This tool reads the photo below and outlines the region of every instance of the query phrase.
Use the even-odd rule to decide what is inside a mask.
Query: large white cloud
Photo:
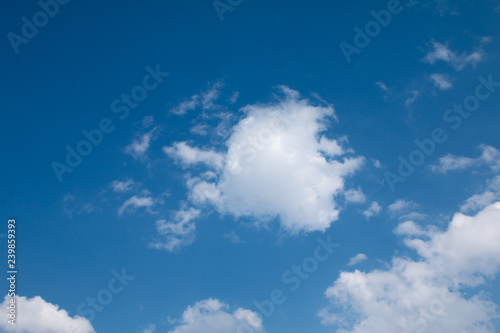
[[[192,306],[189,306],[184,312],[181,319],[178,320],[179,324],[175,329],[169,331],[169,333],[216,333],[229,332],[227,333],[245,332],[252,333],[263,332],[262,320],[256,313],[245,309],[239,308],[232,313],[228,312],[228,306],[216,299],[207,299],[196,303]]]
[[[43,333],[95,333],[94,329],[88,320],[79,316],[71,317],[65,310],[61,309],[56,305],[47,302],[38,296],[31,298],[19,296],[16,302],[17,310],[17,320],[15,326],[7,323],[7,306],[9,306],[10,298],[6,296],[3,303],[0,305],[4,314],[0,323],[0,327],[3,332]]]
[[[277,103],[249,105],[243,108],[244,116],[233,128],[222,152],[218,152],[214,149],[203,149],[191,147],[184,143],[176,143],[173,147],[165,147],[165,152],[182,161],[186,167],[198,163],[205,163],[211,172],[190,177],[187,183],[190,191],[189,198],[194,205],[208,203],[214,206],[221,214],[230,214],[238,218],[243,216],[252,217],[261,221],[271,220],[278,217],[283,228],[292,233],[325,230],[338,218],[339,210],[334,197],[343,193],[345,177],[357,170],[363,162],[363,158],[354,156],[351,150],[343,148],[345,138],[333,139],[326,136],[325,132],[331,120],[335,120],[334,108],[330,106],[313,106],[310,101],[300,98],[299,93],[288,88],[281,87],[285,97]],[[219,162],[222,158],[222,169]]]
[[[405,244],[409,247],[416,250],[421,259],[417,260],[401,257],[394,257],[390,268],[382,270],[343,272],[333,285],[327,289],[326,295],[331,301],[331,305],[319,311],[324,323],[340,325],[338,332],[372,333],[377,332],[391,333],[412,332],[446,333],[465,332],[493,332],[492,319],[499,315],[496,305],[492,303],[484,293],[471,294],[471,290],[465,292],[465,288],[479,286],[495,276],[500,270],[500,201],[485,208],[474,216],[467,216],[457,212],[445,232],[433,228],[423,229],[413,222],[405,222],[396,229],[397,233],[406,237]]]

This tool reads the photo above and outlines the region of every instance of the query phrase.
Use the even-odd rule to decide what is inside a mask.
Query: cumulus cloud
[[[207,299],[196,303],[185,310],[180,319],[176,321],[180,324],[168,333],[210,333],[233,332],[263,332],[263,327],[261,318],[254,312],[240,308],[231,313],[228,306],[216,299]]]
[[[176,212],[171,222],[164,219],[156,220],[156,227],[159,238],[150,244],[150,247],[157,249],[163,249],[172,252],[177,250],[184,246],[190,245],[195,240],[195,225],[194,220],[199,217],[201,211],[194,208],[187,209],[182,209]]]
[[[481,145],[478,147],[482,152],[481,156],[474,158],[462,156],[452,155],[454,154],[448,154],[440,158],[437,164],[431,165],[431,169],[435,172],[441,173],[445,173],[449,171],[462,170],[483,165],[489,165],[493,170],[498,171],[500,170],[500,151],[493,147],[486,145]]]
[[[485,208],[474,216],[467,216],[457,212],[444,232],[435,228],[424,229],[412,222],[405,222],[397,228],[396,233],[406,236],[405,245],[416,251],[420,259],[414,260],[403,257],[394,257],[389,268],[381,270],[342,272],[333,285],[327,289],[325,294],[332,304],[318,312],[324,324],[339,326],[337,332],[353,332],[360,333],[383,332],[390,333],[413,332],[447,333],[464,332],[493,332],[492,320],[499,315],[497,305],[493,304],[484,292],[472,292],[470,288],[479,287],[497,275],[500,268],[500,201]]]
[[[38,296],[31,298],[27,298],[19,295],[16,302],[17,312],[19,315],[14,326],[7,323],[7,309],[11,298],[6,296],[2,304],[0,305],[4,314],[0,323],[0,327],[3,332],[36,333],[73,332],[74,333],[96,333],[88,320],[79,316],[71,317],[64,309],[60,309],[59,306],[47,302]]]
[[[362,253],[358,253],[358,254],[351,258],[350,259],[349,263],[346,265],[351,266],[356,265],[361,262],[368,259],[368,257],[367,255]]]
[[[453,85],[451,81],[448,76],[443,74],[435,73],[430,76],[430,78],[433,82],[435,86],[441,90],[445,90],[449,89],[453,87]]]
[[[369,208],[363,212],[363,215],[368,219],[369,219],[373,216],[377,216],[381,212],[382,208],[379,204],[380,203],[373,201],[375,202],[372,202]]]
[[[326,137],[323,133],[330,121],[334,120],[334,109],[330,106],[323,107],[311,105],[309,101],[301,98],[299,93],[286,87],[280,87],[285,96],[279,103],[250,105],[243,108],[244,116],[232,129],[224,153],[215,153],[213,149],[204,149],[192,148],[186,145],[179,149],[179,144],[166,148],[167,154],[179,157],[187,166],[197,163],[204,163],[216,173],[216,179],[208,180],[200,176],[192,177],[188,180],[189,198],[195,205],[209,203],[223,214],[230,214],[237,218],[247,216],[263,221],[272,220],[278,217],[283,228],[293,233],[319,230],[324,231],[338,218],[339,210],[334,197],[343,193],[345,178],[359,169],[365,158],[353,156],[352,150],[344,149],[339,141]],[[219,170],[221,158],[224,166]],[[180,153],[183,148],[190,153]]]
[[[484,55],[481,50],[475,51],[469,54],[466,53],[458,54],[450,50],[448,45],[440,43],[435,40],[431,41],[432,45],[432,49],[427,52],[426,56],[422,60],[432,65],[433,64],[439,61],[443,61],[447,63],[453,67],[456,71],[460,71],[467,66],[470,65],[474,67],[480,62],[484,59]]]

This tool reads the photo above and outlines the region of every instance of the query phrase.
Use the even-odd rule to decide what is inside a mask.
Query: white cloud
[[[327,128],[328,120],[333,120],[334,114],[333,106],[321,107],[311,105],[309,101],[301,99],[299,93],[286,87],[280,87],[286,97],[277,104],[267,104],[249,105],[242,109],[245,115],[232,129],[230,138],[226,142],[227,150],[223,158],[224,164],[222,170],[217,170],[218,180],[209,182],[199,177],[192,177],[188,180],[189,196],[194,204],[211,203],[221,214],[231,214],[237,218],[243,216],[250,216],[263,222],[279,217],[283,228],[293,233],[304,231],[326,230],[338,217],[339,210],[333,196],[341,194],[344,187],[344,178],[358,170],[365,159],[361,157],[354,157],[350,151],[345,151],[336,140],[332,140],[321,134]],[[203,150],[212,157],[200,158],[201,150],[195,150],[194,154],[186,154],[182,159],[187,165],[199,162],[218,167],[219,155],[211,150]],[[168,149],[166,153],[181,156],[180,150],[175,146]],[[191,152],[191,148],[186,145],[182,147]]]
[[[181,102],[175,107],[170,110],[170,112],[176,115],[183,115],[187,113],[188,111],[196,109],[197,106],[199,102],[199,97],[198,95],[194,95],[188,100],[186,100]]]
[[[197,302],[194,306],[189,306],[184,312],[181,319],[177,320],[180,324],[174,329],[169,331],[169,333],[210,333],[233,332],[263,332],[262,320],[256,313],[245,309],[239,308],[233,312],[228,312],[228,306],[216,299],[209,299]]]
[[[483,193],[474,195],[467,199],[463,205],[460,208],[462,212],[467,212],[476,211],[483,208],[488,205],[495,201],[500,200],[500,175],[498,175],[489,181],[488,180],[486,189]]]
[[[473,167],[477,167],[481,165],[489,165],[492,169],[497,171],[500,170],[500,151],[490,146],[484,145],[480,145],[478,148],[482,151],[482,155],[476,158],[472,158],[463,156],[457,156],[452,154],[448,154],[440,158],[437,164],[431,165],[431,169],[436,172],[445,173],[449,171],[460,170],[464,170]]]
[[[154,324],[150,324],[146,326],[141,332],[142,333],[154,333],[156,330],[156,326]]]
[[[412,221],[423,220],[428,217],[426,216],[428,215],[414,211],[411,212],[407,213],[399,216],[399,220],[403,220],[406,221],[410,220]]]
[[[398,227],[397,232],[407,236],[405,244],[416,251],[421,259],[417,260],[394,256],[390,268],[382,270],[342,272],[333,285],[327,289],[326,296],[331,300],[331,305],[321,310],[320,315],[324,324],[334,324],[339,326],[338,332],[368,333],[377,332],[391,333],[410,332],[448,333],[463,332],[493,333],[492,320],[499,315],[497,305],[493,304],[483,292],[474,292],[471,288],[483,285],[500,272],[500,201],[487,207],[475,216],[467,216],[457,212],[445,232],[432,228],[424,230],[412,223],[406,222]]]
[[[230,104],[232,104],[236,103],[239,97],[239,92],[234,92],[229,101]]]
[[[368,259],[367,255],[362,253],[359,253],[350,259],[348,264],[346,265],[351,266],[356,265],[361,262]]]
[[[380,87],[383,91],[388,91],[388,89],[386,85],[381,81],[376,81],[378,82],[375,82],[376,85]]]
[[[375,168],[379,169],[382,168],[382,165],[380,161],[375,159],[372,159],[373,165],[374,163]]]
[[[156,130],[156,128],[154,128],[148,132],[143,134],[139,139],[134,139],[132,143],[129,145],[125,147],[125,153],[129,154],[130,155],[136,159],[140,158],[144,158],[145,155],[150,146],[152,139],[154,139],[154,135]]]
[[[443,74],[435,73],[430,76],[430,77],[433,82],[435,86],[441,90],[445,90],[449,89],[453,87],[453,85],[451,81],[448,76]]]
[[[121,215],[127,210],[133,211],[137,208],[143,207],[150,208],[154,206],[155,202],[155,200],[146,192],[144,195],[140,196],[133,196],[128,199],[119,207],[118,211],[118,215]]]
[[[433,40],[431,43],[433,47],[422,60],[432,65],[433,64],[439,61],[443,61],[447,63],[453,67],[456,71],[460,71],[468,65],[474,67],[483,60],[484,56],[483,52],[481,50],[473,52],[469,54],[465,53],[459,55],[449,49],[448,45],[437,42]]]
[[[170,109],[170,112],[177,115],[183,115],[190,111],[195,109],[200,108],[204,111],[212,110],[218,107],[213,103],[220,97],[220,88],[222,88],[223,84],[220,80],[207,88],[207,90],[203,91],[199,94],[192,95],[190,98],[181,102],[176,106]],[[234,93],[231,99],[235,102],[238,97],[237,93]]]
[[[219,98],[220,94],[220,89],[223,85],[222,82],[218,81],[208,88],[206,91],[202,92],[201,97],[201,105],[203,110],[211,110],[215,108],[214,102]]]
[[[401,214],[409,211],[410,210],[417,208],[418,206],[415,202],[411,201],[401,200],[403,199],[397,199],[395,202],[388,206],[388,208],[389,212],[395,215],[397,214]]]
[[[408,109],[416,100],[417,100],[420,95],[420,92],[417,90],[413,90],[411,91],[410,92],[410,96],[405,100],[405,104]]]
[[[221,169],[223,165],[224,159],[223,155],[210,150],[205,150],[194,147],[190,147],[186,142],[176,142],[173,146],[169,147],[164,147],[163,150],[166,154],[175,159],[179,161],[186,166],[193,165],[193,164],[202,163],[217,169]]]
[[[187,209],[182,209],[175,213],[173,218],[173,222],[168,222],[167,220],[163,219],[156,221],[156,227],[159,237],[159,238],[150,244],[150,247],[157,249],[163,249],[172,252],[177,250],[184,246],[190,245],[195,240],[195,223],[192,221],[199,217],[201,211],[194,208]]]
[[[154,117],[152,116],[145,116],[142,121],[142,126],[145,128],[151,127],[154,123]]]
[[[225,239],[228,240],[233,243],[236,244],[240,244],[244,243],[237,234],[233,231],[226,233],[222,236],[224,240]]]
[[[2,304],[0,305],[4,314],[0,323],[0,327],[3,332],[36,333],[70,332],[73,333],[95,333],[94,329],[88,320],[79,316],[72,317],[63,309],[59,309],[59,306],[47,302],[38,296],[32,298],[28,298],[21,296],[17,296],[16,306],[16,310],[18,314],[15,326],[8,324],[7,308],[10,304],[10,298],[6,296]]]
[[[382,208],[378,203],[379,202],[372,202],[369,208],[363,212],[363,215],[368,219],[369,219],[373,216],[377,216],[381,212]]]
[[[129,192],[132,188],[135,183],[132,179],[128,179],[124,181],[121,181],[115,180],[110,183],[110,187],[111,187],[113,192],[122,193]]]
[[[357,189],[350,189],[344,192],[344,195],[347,201],[347,202],[358,203],[362,203],[366,202],[366,197],[362,190],[359,188]]]

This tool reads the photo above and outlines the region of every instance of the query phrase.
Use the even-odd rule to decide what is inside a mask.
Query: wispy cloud
[[[382,81],[378,81],[374,83],[384,91],[388,91],[388,89],[386,85]]]
[[[236,244],[240,244],[244,243],[237,234],[233,231],[226,233],[221,237],[224,239],[228,240],[232,243]]]
[[[200,108],[204,111],[214,110],[218,107],[215,103],[220,96],[220,90],[224,85],[222,81],[218,81],[213,84],[209,85],[207,89],[203,91],[198,94],[193,95],[189,98],[181,102],[176,106],[170,109],[170,112],[176,115],[183,115],[190,111]],[[239,95],[237,93],[231,97],[233,98],[235,103]]]
[[[172,252],[191,244],[195,238],[195,225],[194,220],[200,216],[201,211],[191,207],[191,208],[178,210],[173,217],[172,222],[162,219],[156,221],[156,227],[159,237],[154,242],[150,243],[150,247],[157,249],[163,249]]]
[[[224,160],[224,156],[222,154],[215,152],[211,150],[205,150],[198,148],[189,146],[186,142],[176,142],[173,146],[169,147],[164,147],[163,150],[167,155],[179,161],[186,166],[201,163],[214,167],[218,169],[222,168]]]
[[[435,74],[430,75],[430,78],[433,82],[435,86],[441,90],[445,90],[449,89],[453,87],[453,85],[451,81],[447,75],[435,73]]]
[[[135,159],[139,159],[144,158],[146,153],[150,146],[151,142],[154,138],[157,128],[153,128],[153,129],[141,135],[140,139],[134,139],[132,143],[125,147],[125,153],[129,154]]]
[[[124,181],[121,181],[115,180],[110,183],[110,186],[113,192],[119,193],[123,193],[131,191],[135,183],[132,179],[128,179]]]
[[[356,265],[363,261],[368,259],[368,257],[366,254],[362,253],[358,253],[357,255],[351,258],[350,259],[348,264],[347,265],[347,266],[351,266]]]
[[[493,147],[486,145],[480,145],[478,148],[483,152],[479,157],[475,158],[454,155],[452,154],[448,154],[440,158],[437,164],[434,164],[429,167],[435,172],[442,173],[446,173],[450,171],[464,170],[473,167],[477,167],[482,165],[486,165],[490,166],[494,170],[500,170],[500,151]]]
[[[396,201],[388,206],[388,210],[391,214],[395,215],[404,213],[414,209],[418,208],[418,206],[415,202],[411,201],[407,201],[402,199],[397,199]]]
[[[382,207],[378,204],[380,203],[373,201],[375,202],[372,202],[368,209],[366,209],[363,213],[364,216],[368,219],[372,218],[371,217],[379,215],[382,209]]]
[[[447,44],[443,44],[433,40],[431,41],[432,49],[426,54],[422,60],[432,65],[433,64],[439,61],[443,61],[447,63],[451,66],[457,71],[461,70],[470,64],[473,68],[480,62],[484,59],[484,52],[480,50],[475,51],[469,54],[466,53],[458,54],[450,49]]]
[[[133,211],[138,208],[144,207],[145,208],[150,208],[154,206],[155,202],[154,198],[152,196],[148,195],[147,191],[145,194],[141,196],[137,196],[135,195],[126,200],[118,209],[118,214],[119,216],[123,215],[124,212],[129,211]]]
[[[416,90],[411,90],[409,93],[410,96],[405,100],[405,104],[407,108],[410,108],[413,103],[417,100],[420,95],[420,91]]]

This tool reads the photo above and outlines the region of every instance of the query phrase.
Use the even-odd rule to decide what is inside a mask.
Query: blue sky
[[[499,332],[500,210],[500,74],[498,67],[500,44],[500,1],[479,2],[434,0],[329,2],[267,1],[172,1],[148,3],[113,1],[56,1],[8,3],[0,19],[3,34],[1,85],[2,180],[1,201],[5,235],[9,218],[16,218],[18,319],[16,327],[0,321],[0,332],[137,332],[204,333],[221,332]],[[6,238],[0,238],[1,247],[7,256]]]

